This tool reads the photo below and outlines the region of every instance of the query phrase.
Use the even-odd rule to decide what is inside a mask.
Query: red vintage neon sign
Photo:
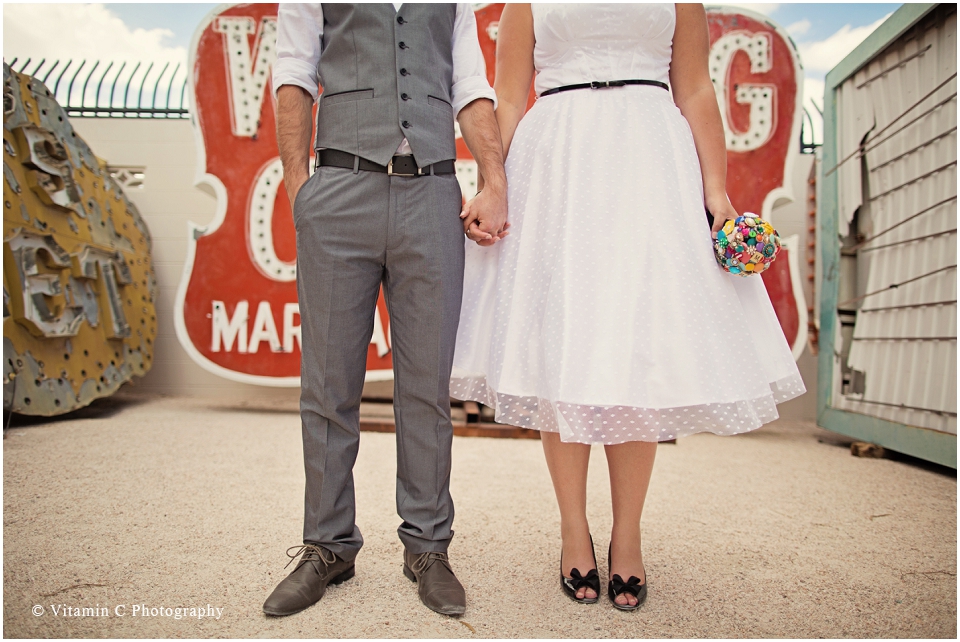
[[[176,321],[178,336],[188,353],[204,367],[227,378],[262,385],[299,386],[300,354],[299,310],[296,287],[296,244],[290,206],[283,185],[275,133],[275,106],[270,79],[275,53],[277,4],[242,4],[211,14],[199,28],[192,47],[190,87],[199,154],[197,182],[209,185],[217,195],[217,211],[214,222],[205,228],[190,226],[188,255],[177,298]],[[369,348],[367,366],[373,379],[390,377],[389,328],[385,305],[381,295],[374,338]]]
[[[178,336],[187,353],[205,368],[224,377],[256,385],[299,386],[300,356],[299,312],[296,287],[296,243],[290,207],[283,185],[275,133],[275,108],[270,77],[275,54],[277,4],[239,4],[209,15],[197,31],[191,51],[190,90],[199,155],[197,183],[210,185],[217,197],[216,219],[207,227],[191,226],[188,239],[188,254],[177,297],[175,319]],[[711,59],[727,127],[730,197],[739,211],[755,211],[767,218],[775,198],[788,195],[782,188],[790,170],[791,147],[798,138],[800,117],[799,64],[790,42],[781,32],[750,12],[713,10],[709,13],[711,44],[734,53]],[[795,260],[780,259],[763,277],[789,342],[802,347],[799,289]],[[367,354],[368,381],[392,377],[388,314],[381,293],[374,333]],[[497,24],[504,5],[494,3],[477,11],[478,32],[491,83],[494,77]],[[462,140],[458,140],[458,173],[465,196],[470,193],[476,166]],[[773,115],[762,124],[758,115],[765,110]]]

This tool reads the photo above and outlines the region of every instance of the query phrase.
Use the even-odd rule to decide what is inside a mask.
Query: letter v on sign
[[[238,136],[254,136],[259,128],[259,118],[266,91],[267,81],[276,58],[276,45],[277,21],[275,17],[263,17],[257,25],[251,17],[221,17],[216,20],[215,30],[223,34],[223,44],[228,63],[230,100],[233,133]],[[253,33],[257,35],[252,56],[248,42],[248,36]]]

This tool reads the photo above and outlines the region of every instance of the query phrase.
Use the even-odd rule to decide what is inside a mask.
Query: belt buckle
[[[387,168],[387,172],[388,176],[413,177],[418,175],[416,172],[412,173],[398,173],[393,170],[394,161],[392,157],[388,163]]]
[[[622,81],[618,81],[591,81],[590,86],[592,90],[601,89],[626,86],[624,85],[627,84]]]

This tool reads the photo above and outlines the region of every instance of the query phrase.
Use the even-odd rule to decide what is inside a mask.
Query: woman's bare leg
[[[636,442],[605,446],[610,478],[613,513],[613,528],[611,536],[612,555],[610,577],[618,573],[625,582],[632,575],[646,582],[641,549],[640,521],[656,454],[657,442]],[[617,597],[617,604],[634,606],[637,601],[632,595],[626,594]]]
[[[585,576],[594,566],[594,559],[591,545],[589,527],[586,516],[586,484],[590,450],[590,446],[585,444],[562,443],[558,433],[542,431],[541,436],[545,457],[551,476],[561,516],[562,556],[562,571],[565,577],[571,577],[571,569],[576,568]],[[597,597],[591,588],[582,588],[576,593],[579,599]]]

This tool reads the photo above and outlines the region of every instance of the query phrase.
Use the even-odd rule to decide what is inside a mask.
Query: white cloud
[[[165,46],[164,41],[174,36],[169,29],[131,29],[104,4],[3,4],[4,58],[9,60],[18,55],[22,61],[27,57],[61,59],[140,60],[186,62],[186,48]]]
[[[817,42],[798,43],[798,48],[805,70],[809,72],[824,74],[833,68],[847,55],[852,51],[880,25],[888,18],[889,14],[869,25],[853,28],[848,24],[824,40]]]
[[[806,33],[812,25],[810,21],[805,18],[786,27],[787,32],[793,37],[796,38]]]
[[[174,35],[169,29],[131,29],[105,5],[101,4],[3,4],[3,58],[8,61],[16,57],[25,60],[30,57],[36,60],[43,58],[51,59],[124,60],[187,62],[187,51],[182,47],[169,47],[163,42]]]

